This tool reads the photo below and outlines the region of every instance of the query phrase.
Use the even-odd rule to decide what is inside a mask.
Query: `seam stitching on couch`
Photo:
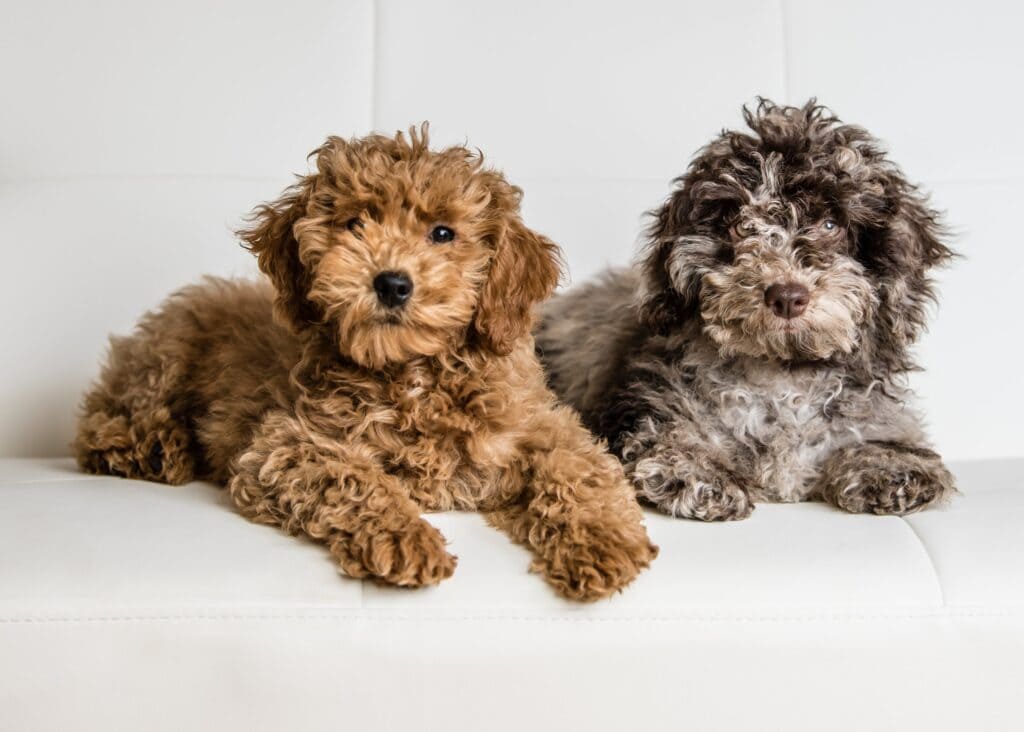
[[[340,613],[316,614],[203,614],[58,617],[14,617],[0,618],[0,625],[83,623],[223,621],[268,620],[319,620],[394,621],[435,622],[440,621],[510,621],[578,623],[692,622],[699,623],[795,623],[813,621],[846,622],[941,620],[1010,618],[1022,616],[1022,608],[990,611],[949,611],[900,614],[813,614],[794,616],[627,616],[602,618],[551,616],[481,615],[470,614],[443,616],[391,615],[387,614],[359,615]]]

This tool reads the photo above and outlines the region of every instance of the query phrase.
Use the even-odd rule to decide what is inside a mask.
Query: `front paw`
[[[592,601],[608,597],[625,587],[656,558],[659,549],[649,541],[645,530],[641,524],[613,526],[614,519],[608,519],[608,525],[567,529],[565,535],[534,562],[533,570],[543,573],[549,583],[565,598],[580,601]]]
[[[335,553],[344,572],[353,577],[372,577],[384,583],[407,587],[417,587],[434,585],[453,575],[458,559],[446,551],[444,537],[439,531],[423,519],[419,519],[399,529],[375,527],[361,531],[337,547]]]
[[[927,449],[888,443],[868,443],[858,447],[842,449],[827,462],[821,481],[823,496],[842,509],[854,513],[871,513],[881,515],[904,515],[920,510],[949,496],[956,492],[954,480],[936,453]]]
[[[646,475],[641,472],[642,463],[634,477],[640,495],[660,510],[672,516],[705,521],[723,521],[740,520],[749,517],[755,506],[748,489],[742,486],[738,480],[724,471],[718,474],[700,474],[688,471],[667,478],[660,470]]]

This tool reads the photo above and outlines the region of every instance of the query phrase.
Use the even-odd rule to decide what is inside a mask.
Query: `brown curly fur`
[[[558,405],[546,387],[530,334],[532,306],[551,292],[559,274],[558,250],[550,241],[526,228],[519,217],[520,192],[463,146],[430,152],[425,126],[418,132],[345,141],[332,136],[315,153],[318,172],[301,179],[276,202],[260,207],[242,237],[272,284],[211,279],[174,294],[158,311],[145,315],[133,336],[113,339],[110,357],[96,386],[86,395],[75,448],[84,470],[179,483],[200,477],[227,484],[234,503],[246,517],[324,542],[344,574],[406,586],[431,585],[451,575],[456,564],[440,533],[421,517],[421,511],[478,510],[537,555],[532,565],[564,596],[582,601],[604,597],[625,586],[656,556],[622,468],[583,427],[571,409]],[[382,307],[371,284],[378,272],[402,271],[414,282],[413,296],[400,311]],[[437,245],[428,236],[438,223],[456,231],[455,241]]]

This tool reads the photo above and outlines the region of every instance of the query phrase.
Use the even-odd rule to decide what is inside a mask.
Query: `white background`
[[[1019,211],[1024,195],[1024,145],[1021,141],[1024,15],[1018,3],[827,3],[810,0],[703,2],[628,0],[617,2],[356,1],[300,0],[279,1],[73,2],[0,0],[0,437],[0,456],[66,453],[79,395],[96,371],[109,332],[126,332],[141,312],[202,273],[249,274],[256,270],[230,234],[253,204],[274,197],[327,134],[360,135],[374,129],[389,132],[429,118],[437,143],[469,141],[525,189],[526,220],[566,248],[573,282],[631,259],[644,211],[658,205],[694,151],[723,127],[739,123],[739,107],[759,94],[798,105],[814,94],[847,121],[862,123],[888,143],[894,158],[947,211],[963,258],[942,275],[942,305],[919,352],[927,372],[916,378],[936,441],[950,459],[1024,454],[1020,379],[1024,254]]]

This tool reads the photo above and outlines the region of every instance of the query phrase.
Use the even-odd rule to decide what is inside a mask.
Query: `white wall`
[[[658,204],[695,149],[723,127],[739,123],[739,106],[759,94],[798,104],[812,95],[889,141],[893,157],[947,209],[965,258],[942,276],[943,305],[920,352],[928,371],[918,378],[938,445],[952,458],[1024,454],[1024,439],[1015,416],[1024,412],[1024,391],[1018,388],[1024,260],[1016,208],[1024,197],[1024,145],[1015,128],[1024,111],[1018,88],[1024,72],[1024,47],[1016,38],[1024,13],[1012,3],[825,3],[808,0],[704,2],[621,0],[614,2],[489,2],[478,0],[249,1],[99,2],[0,0],[0,308],[0,454],[52,454],[66,451],[78,395],[94,374],[109,331],[125,332],[140,312],[201,273],[245,274],[255,269],[229,233],[253,204],[276,195],[325,135],[389,131],[429,118],[438,142],[464,141],[480,147],[524,189],[527,220],[566,248],[574,282],[631,257],[644,211]]]

